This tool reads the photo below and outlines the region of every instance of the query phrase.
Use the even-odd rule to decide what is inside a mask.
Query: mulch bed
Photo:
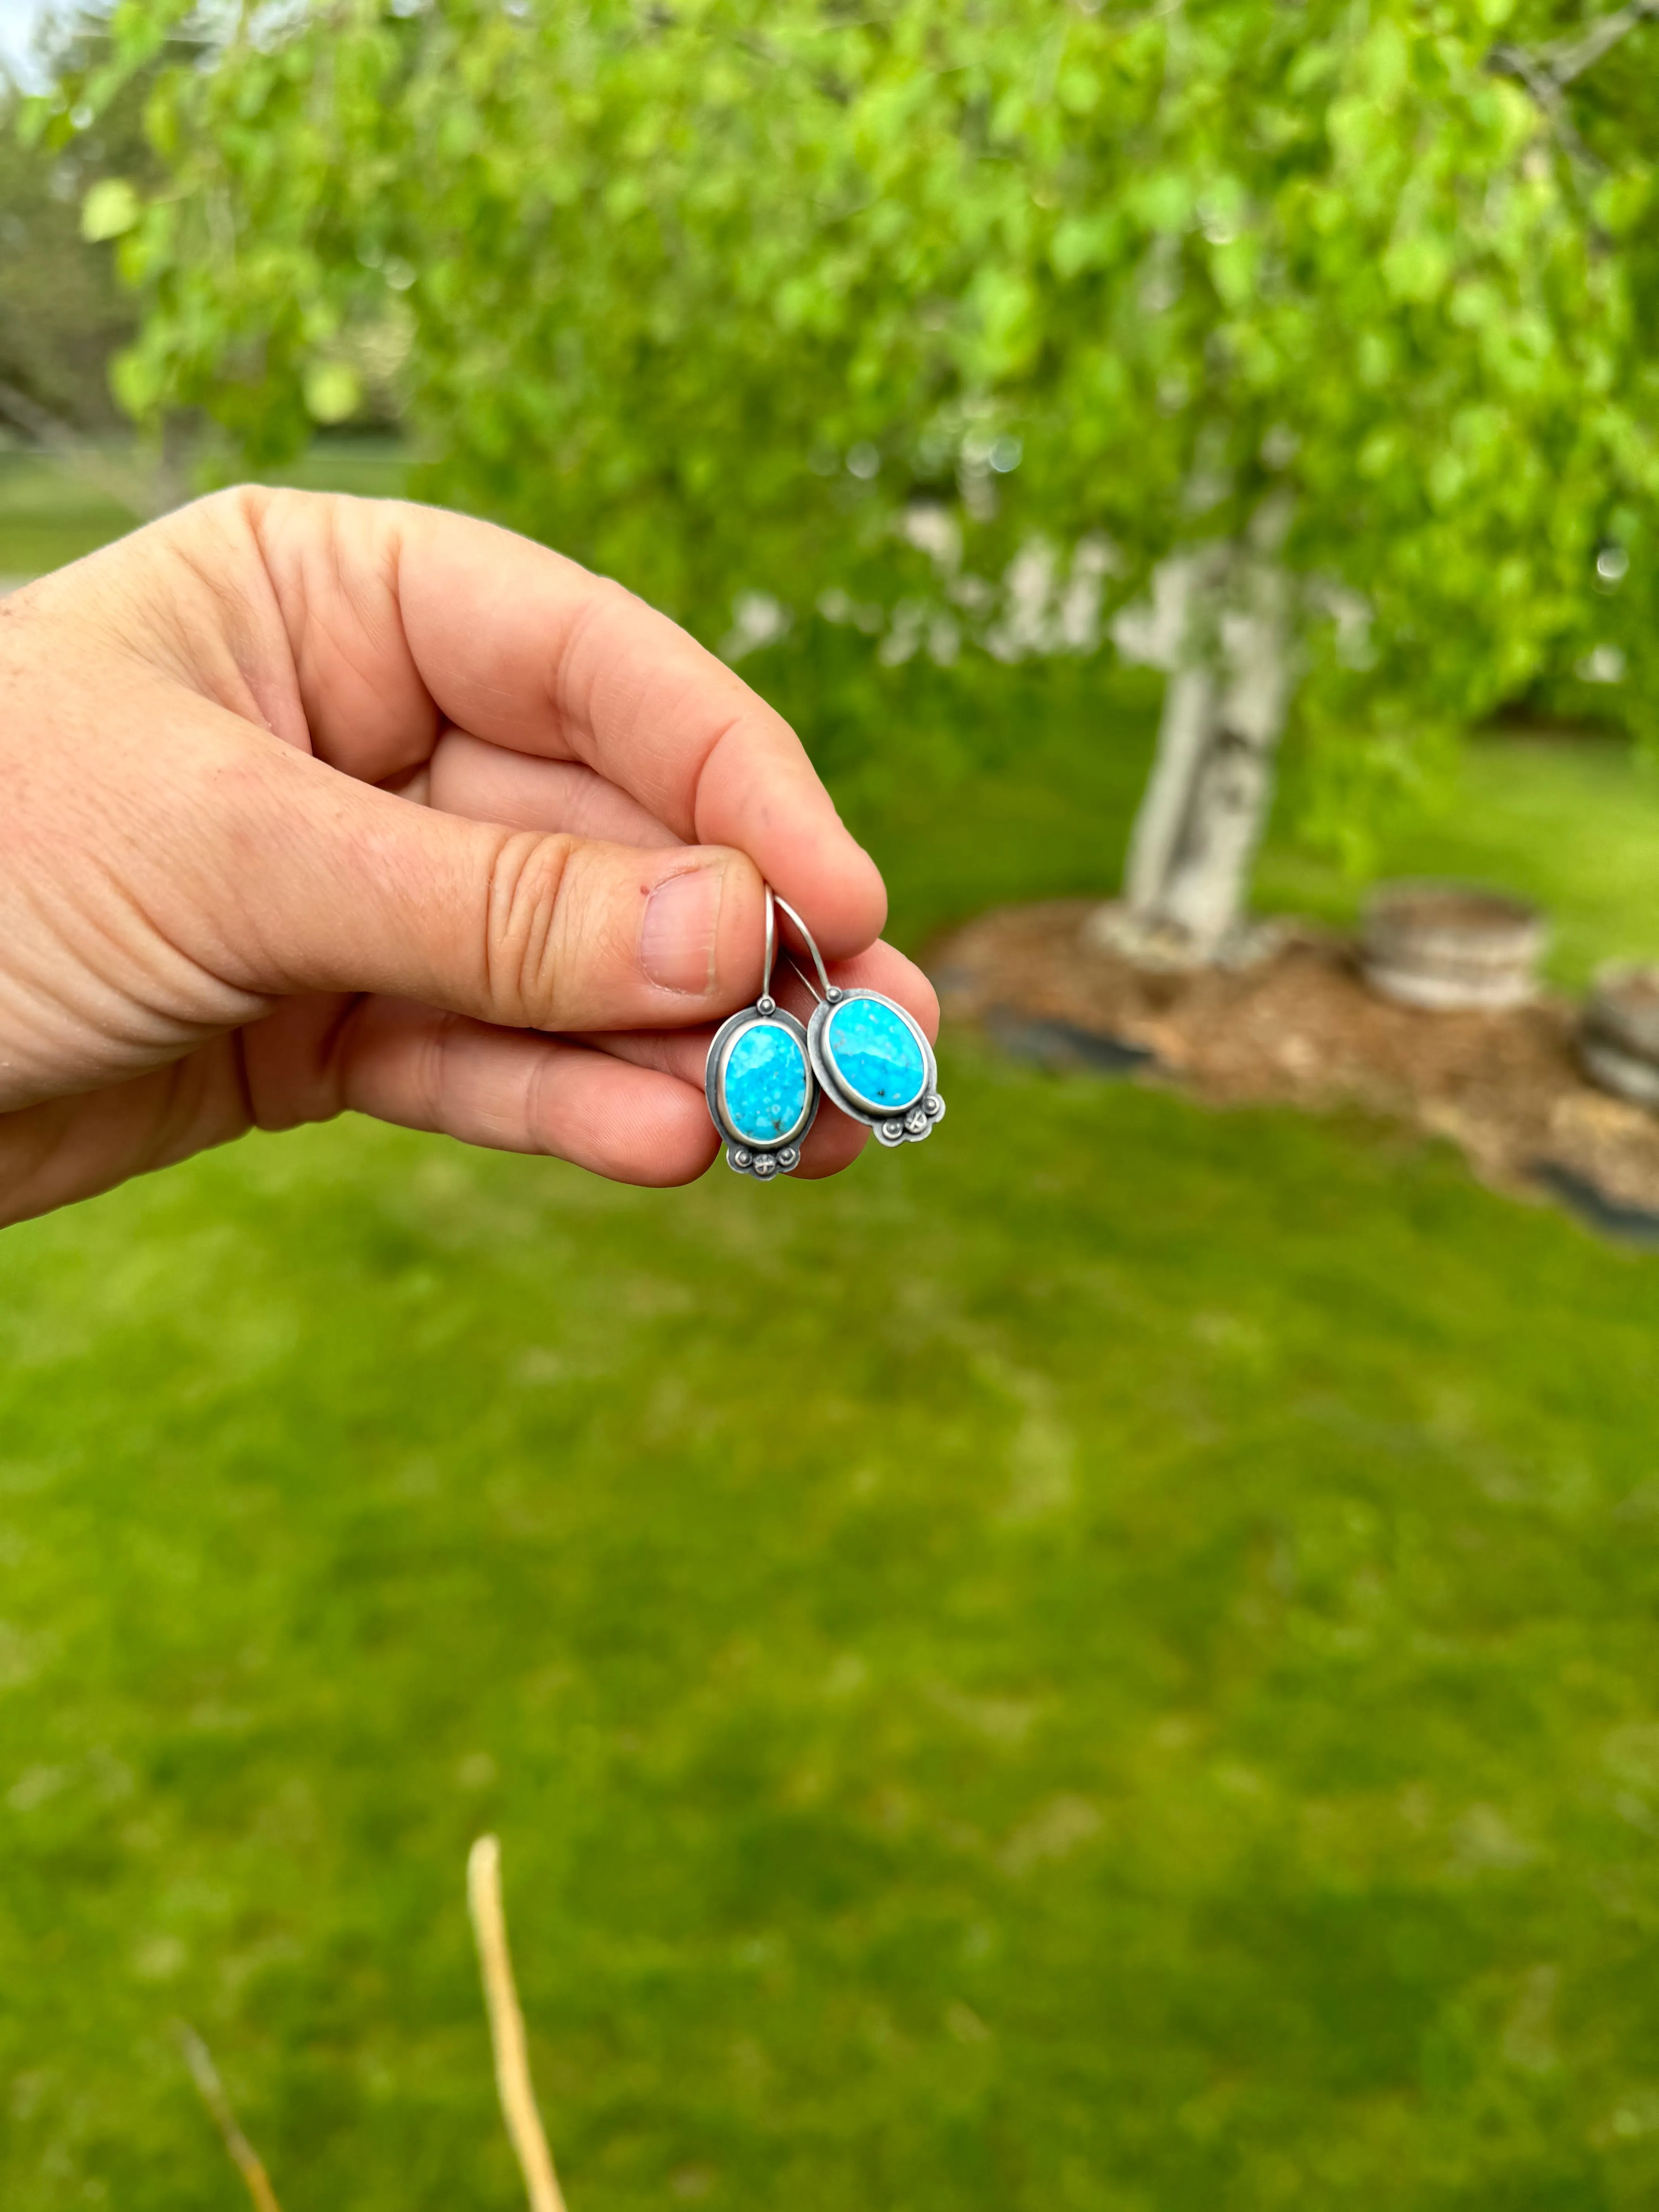
[[[1659,1116],[1598,1091],[1583,1077],[1574,1054],[1575,1009],[1553,996],[1504,1012],[1425,1012],[1385,1001],[1363,982],[1352,943],[1301,924],[1288,924],[1276,949],[1248,968],[1153,972],[1085,939],[1090,902],[1064,902],[993,911],[950,936],[928,963],[949,1017],[979,1023],[1006,1049],[1043,1064],[1173,1084],[1215,1105],[1278,1103],[1316,1111],[1349,1104],[1394,1117],[1458,1144],[1481,1179],[1513,1194],[1557,1196],[1606,1233],[1659,1245]]]

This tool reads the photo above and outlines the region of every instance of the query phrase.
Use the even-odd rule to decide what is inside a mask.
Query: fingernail
[[[719,865],[682,871],[661,880],[648,895],[641,925],[639,956],[647,977],[659,987],[690,994],[706,995],[714,985],[718,921],[723,887],[724,867]]]

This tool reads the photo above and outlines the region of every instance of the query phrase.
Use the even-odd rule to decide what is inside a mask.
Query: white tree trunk
[[[1154,767],[1132,835],[1123,904],[1105,921],[1104,933],[1118,941],[1177,959],[1206,962],[1237,950],[1243,939],[1250,871],[1271,803],[1274,761],[1290,696],[1289,581],[1267,544],[1212,545],[1169,564],[1158,579],[1152,611],[1120,639],[1127,653],[1164,665],[1170,672]]]

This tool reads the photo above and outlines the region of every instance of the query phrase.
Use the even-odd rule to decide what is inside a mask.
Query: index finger
[[[808,920],[828,957],[846,957],[872,943],[885,921],[885,891],[877,866],[844,827],[793,730],[740,678],[677,625],[623,587],[534,543],[485,522],[412,504],[282,492],[245,494],[294,654],[302,702],[316,752],[336,765],[379,781],[425,757],[442,720],[520,753],[580,761],[630,795],[684,841],[737,847]]]

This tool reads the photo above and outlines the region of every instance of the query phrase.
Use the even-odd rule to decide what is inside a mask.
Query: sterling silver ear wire
[[[795,1017],[778,1006],[769,993],[777,946],[774,893],[765,891],[765,944],[762,990],[755,1003],[728,1018],[714,1036],[706,1061],[704,1090],[712,1119],[726,1142],[726,1158],[732,1170],[765,1182],[799,1165],[800,1143],[814,1121],[820,1095],[808,1053],[807,1032]]]
[[[816,942],[793,908],[780,898],[775,903],[801,934],[822,986],[821,993],[792,956],[790,962],[818,1002],[807,1025],[806,1038],[811,1068],[824,1095],[840,1110],[873,1130],[879,1142],[887,1146],[925,1140],[945,1115],[945,1104],[938,1089],[937,1064],[932,1046],[909,1012],[883,994],[862,988],[843,988],[830,983]]]

